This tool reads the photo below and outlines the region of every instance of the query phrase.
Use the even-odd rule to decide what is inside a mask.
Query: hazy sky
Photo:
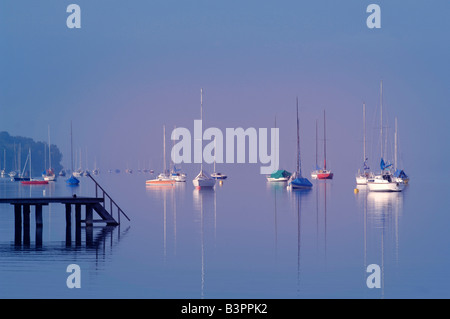
[[[128,166],[137,168],[139,162],[151,162],[156,171],[162,167],[162,125],[166,124],[168,132],[175,126],[193,129],[193,120],[200,117],[200,88],[204,87],[205,127],[272,127],[276,115],[281,137],[281,165],[291,170],[295,169],[295,97],[299,97],[303,166],[309,171],[315,160],[315,120],[319,119],[320,139],[323,130],[322,113],[327,110],[327,154],[330,168],[353,173],[358,169],[362,156],[362,102],[367,104],[368,146],[373,161],[377,162],[379,86],[382,79],[384,87],[384,103],[387,125],[393,128],[394,116],[398,117],[400,143],[404,167],[419,174],[424,165],[442,167],[449,156],[448,143],[449,131],[447,123],[450,113],[450,44],[448,40],[450,1],[438,1],[225,1],[113,1],[51,0],[41,1],[1,0],[0,5],[0,131],[47,141],[47,125],[51,126],[52,142],[60,147],[66,159],[70,158],[70,121],[73,120],[75,149],[87,150],[91,167],[95,156],[101,167]],[[81,7],[81,29],[70,29],[66,27],[67,5],[75,3]],[[368,29],[366,8],[372,2],[381,6],[381,29]],[[187,169],[198,170],[198,165],[191,164]],[[236,166],[225,166],[224,171],[231,171]],[[260,165],[251,165],[257,173]]]

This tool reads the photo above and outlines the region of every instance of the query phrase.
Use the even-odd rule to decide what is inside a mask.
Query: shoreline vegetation
[[[40,173],[47,169],[49,164],[48,153],[48,143],[39,141],[34,141],[32,138],[19,136],[11,136],[8,132],[2,131],[0,134],[0,170],[5,170],[6,174],[12,171],[17,171],[22,172],[25,163],[30,149],[32,154],[32,171],[36,173]],[[63,155],[55,144],[51,144],[52,165],[55,172],[59,172],[64,168],[61,164]]]

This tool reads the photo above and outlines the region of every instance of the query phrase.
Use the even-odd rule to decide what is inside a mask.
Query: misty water
[[[30,242],[17,244],[14,240],[14,208],[8,204],[0,204],[0,298],[287,298],[414,298],[449,297],[449,264],[448,207],[443,205],[444,188],[437,187],[432,179],[413,180],[402,193],[369,193],[363,185],[356,194],[354,179],[337,176],[331,181],[315,181],[311,191],[288,191],[284,184],[267,183],[263,175],[248,177],[231,176],[212,190],[195,190],[189,175],[186,183],[178,183],[174,186],[146,187],[144,181],[152,176],[144,173],[120,174],[102,172],[96,178],[132,220],[122,219],[119,227],[94,226],[91,231],[82,226],[80,243],[75,240],[75,222],[72,223],[71,238],[67,240],[64,204],[51,204],[43,209],[42,244],[36,241],[33,207],[31,214]],[[60,177],[58,181],[45,186],[26,186],[5,178],[0,181],[0,197],[26,197],[86,195],[95,195],[94,183],[87,177],[82,177],[80,186],[74,188],[66,186],[65,179]],[[81,270],[81,289],[69,289],[66,284],[69,264],[78,264]],[[366,282],[369,264],[378,264],[381,270],[381,288],[368,289]]]

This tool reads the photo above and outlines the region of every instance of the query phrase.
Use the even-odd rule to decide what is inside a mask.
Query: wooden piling
[[[103,194],[99,197],[62,197],[8,198],[0,198],[0,204],[9,204],[14,206],[14,219],[15,231],[14,240],[16,245],[30,245],[30,224],[31,206],[34,206],[36,229],[36,245],[41,247],[42,243],[43,213],[43,207],[52,203],[60,203],[65,205],[66,229],[66,245],[70,246],[72,238],[72,205],[75,205],[75,240],[77,245],[81,245],[81,225],[83,221],[89,229],[87,241],[91,241],[93,233],[92,228],[94,223],[104,223],[108,226],[118,226],[120,222],[120,215],[122,214],[129,220],[130,220],[120,208],[102,188]],[[119,223],[112,216],[113,205],[117,208],[118,212]],[[105,208],[105,195],[110,201],[110,213]],[[82,206],[85,206],[85,219],[82,221]],[[94,219],[93,216],[94,211],[99,215],[101,219]],[[100,187],[97,183],[95,187]]]
[[[66,227],[71,227],[71,205],[70,203],[66,203],[65,206],[66,222]]]
[[[30,205],[23,205],[23,244],[27,246],[30,245],[30,214],[31,210],[30,209]]]
[[[15,204],[14,206],[15,222],[15,245],[21,245],[22,233],[22,205],[18,204]]]
[[[85,220],[86,226],[92,226],[93,224],[93,209],[92,205],[88,204],[85,205],[86,213],[86,222]]]
[[[76,204],[75,207],[75,214],[76,228],[81,227],[81,206],[80,204]]]
[[[35,213],[36,227],[42,226],[43,225],[42,214],[42,204],[36,204],[35,207]]]

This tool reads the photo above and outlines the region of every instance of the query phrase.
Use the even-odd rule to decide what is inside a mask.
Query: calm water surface
[[[268,184],[262,175],[251,178],[230,178],[213,190],[195,190],[190,180],[172,187],[145,188],[146,174],[104,174],[96,177],[131,218],[131,223],[124,219],[118,228],[95,226],[92,235],[82,229],[81,243],[75,243],[73,223],[70,241],[66,237],[64,206],[60,204],[51,204],[43,209],[42,245],[36,243],[33,209],[31,216],[30,244],[15,245],[13,205],[0,204],[0,298],[293,298],[449,298],[449,226],[448,203],[444,187],[438,188],[431,179],[413,180],[403,193],[370,194],[362,187],[355,195],[353,178],[315,181],[312,191],[289,192],[284,185]],[[80,187],[70,189],[61,178],[57,182],[44,186],[25,186],[7,179],[0,180],[0,197],[94,195],[93,183],[87,178],[82,178]],[[382,269],[382,289],[369,289],[366,285],[366,266],[377,263]],[[66,287],[67,266],[74,263],[81,267],[81,289],[70,289]]]

